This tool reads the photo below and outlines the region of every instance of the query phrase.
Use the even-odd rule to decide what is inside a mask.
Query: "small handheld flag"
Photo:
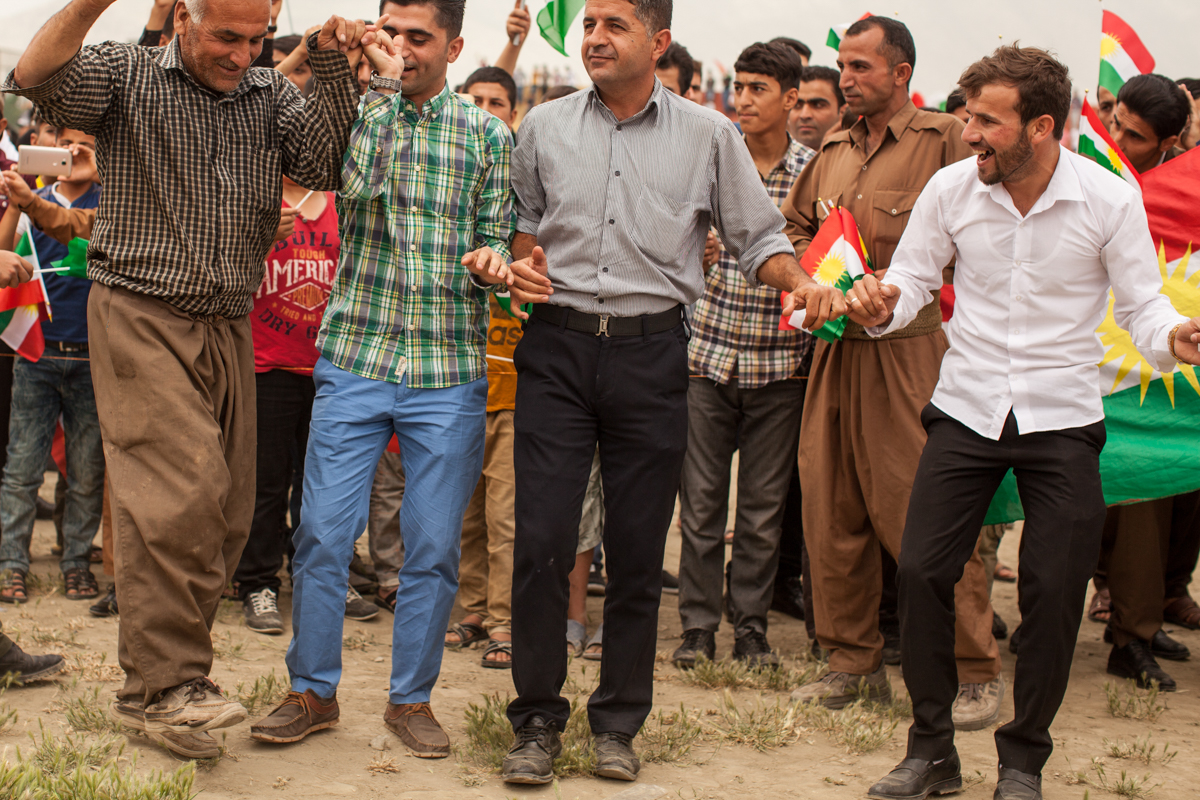
[[[866,274],[873,271],[865,246],[853,215],[845,208],[833,207],[799,263],[812,279],[823,286],[836,286],[844,293]],[[830,342],[840,341],[847,322],[845,317],[829,322],[812,333],[816,336]],[[795,312],[790,319],[781,320],[780,328],[786,330],[801,329],[805,312]],[[786,293],[780,301],[786,301]]]
[[[827,36],[826,45],[837,51],[840,47],[840,43],[849,28],[854,23],[843,23],[831,27]],[[858,21],[872,16],[872,13],[868,11]]]
[[[1136,76],[1153,72],[1155,65],[1155,61],[1134,30],[1119,16],[1105,9],[1102,18],[1101,58],[1099,85],[1109,90],[1115,97],[1125,82]]]
[[[1124,180],[1141,193],[1141,177],[1105,129],[1103,124],[1089,102],[1085,99],[1083,104],[1080,125],[1078,149],[1079,154],[1092,159],[1118,177]]]
[[[548,0],[536,18],[537,23],[544,39],[564,56],[568,55],[565,46],[566,38],[572,24],[585,5],[585,0]]]

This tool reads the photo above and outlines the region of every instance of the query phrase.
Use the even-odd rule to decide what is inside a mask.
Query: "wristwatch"
[[[398,79],[385,78],[373,72],[368,85],[368,89],[372,91],[380,89],[390,90],[396,92],[397,94],[401,93],[402,87],[402,81]]]

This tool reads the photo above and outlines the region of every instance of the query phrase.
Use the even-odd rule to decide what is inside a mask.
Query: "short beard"
[[[987,176],[980,175],[980,180],[986,185],[991,186],[1010,181],[1016,177],[1020,177],[1020,173],[1025,170],[1032,161],[1034,156],[1034,151],[1028,135],[1028,131],[1023,129],[1019,140],[1004,152],[996,151],[994,156],[995,164],[995,174]]]

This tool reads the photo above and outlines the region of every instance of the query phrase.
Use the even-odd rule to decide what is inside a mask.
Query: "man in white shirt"
[[[1102,353],[1096,330],[1106,312],[1110,286],[1114,292],[1114,317],[1156,369],[1172,371],[1177,361],[1199,364],[1200,320],[1185,321],[1164,296],[1141,197],[1097,165],[1059,146],[1072,95],[1067,68],[1040,49],[1003,47],[967,69],[960,80],[972,118],[962,137],[979,155],[936,173],[918,200],[884,283],[868,275],[849,296],[850,316],[876,337],[908,324],[942,283],[942,266],[956,256],[956,312],[950,324],[952,347],[943,360],[939,384],[922,418],[929,435],[912,491],[899,570],[904,676],[915,707],[907,758],[868,793],[871,798],[922,798],[962,787],[950,710],[958,688],[954,657],[954,586],[972,552],[990,500],[1007,471],[1014,468],[1026,513],[1021,568],[1022,645],[1014,682],[1015,719],[996,732],[1000,764],[996,800],[1041,800],[1041,770],[1053,749],[1048,730],[1066,690],[1088,580],[1096,564],[1105,512],[1098,463],[1106,438],[1097,369]]]

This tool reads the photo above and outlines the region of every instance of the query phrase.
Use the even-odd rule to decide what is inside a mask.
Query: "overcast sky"
[[[676,0],[673,34],[713,71],[718,61],[730,68],[743,46],[782,34],[805,40],[814,50],[813,63],[832,66],[837,54],[823,44],[830,25],[853,21],[866,11],[898,15],[913,31],[919,56],[912,87],[934,101],[950,91],[964,67],[1002,42],[1015,42],[1052,48],[1068,63],[1079,88],[1096,86],[1101,10],[1107,8],[1127,19],[1157,60],[1157,70],[1175,78],[1200,75],[1195,36],[1200,29],[1199,0],[1008,0],[982,5],[946,0],[892,0],[873,6],[874,0],[733,0]],[[495,60],[503,45],[503,23],[515,0],[468,0],[464,54],[449,74],[452,82],[461,81],[477,65]],[[0,50],[7,51],[2,65],[12,67],[12,54],[21,52],[36,30],[66,0],[0,0]],[[336,12],[345,16],[376,17],[378,0],[286,0],[280,23],[281,32],[300,31]],[[100,19],[88,41],[137,39],[151,5],[150,0],[118,0]],[[577,82],[583,82],[585,74],[578,54],[581,31],[578,22],[567,43],[571,58],[563,58],[536,35],[522,54],[521,66],[527,70],[536,65],[573,69]],[[533,10],[540,8],[545,0],[528,0]]]

